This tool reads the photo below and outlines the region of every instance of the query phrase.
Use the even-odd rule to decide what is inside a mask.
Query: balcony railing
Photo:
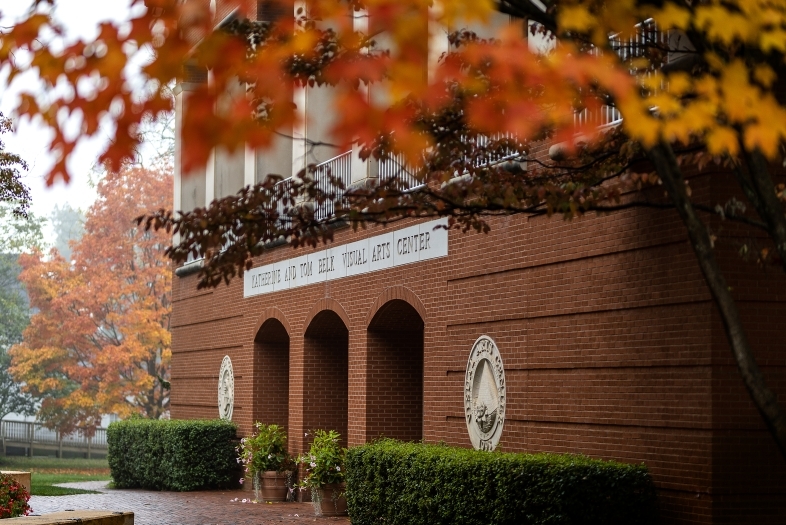
[[[402,189],[410,189],[419,185],[420,183],[414,174],[414,170],[407,165],[404,154],[395,154],[378,162],[378,171],[377,176],[380,183],[387,182],[396,179],[401,183]]]
[[[577,111],[574,115],[574,125],[577,127],[583,126],[589,122],[593,122],[600,127],[611,126],[623,121],[619,110],[615,107],[607,105],[604,105],[599,108],[591,112],[588,108],[581,111]]]
[[[501,151],[489,152],[473,158],[465,158],[465,163],[471,162],[477,167],[492,166],[521,156],[521,153],[513,148],[506,148]],[[514,139],[513,135],[509,133],[500,133],[492,136],[478,135],[470,139],[466,137],[461,137],[465,142],[468,141],[474,144],[473,150],[481,151],[488,147],[494,141],[498,141],[506,139]]]
[[[352,151],[347,151],[315,166],[313,173],[314,180],[318,188],[324,192],[333,194],[333,198],[315,205],[314,216],[316,220],[323,221],[335,215],[336,203],[343,201],[345,192],[352,182]],[[415,175],[415,170],[408,165],[403,154],[394,154],[376,163],[376,179],[379,184],[397,179],[402,190],[413,189],[422,184]],[[489,166],[520,157],[521,153],[514,148],[507,148],[502,151],[497,151],[471,158],[466,156],[465,162],[473,162],[476,167]],[[478,136],[472,138],[462,137],[474,144],[474,149],[488,148],[492,141],[512,137],[506,134],[500,134],[492,137]],[[292,207],[290,202],[286,204],[280,201],[276,204],[281,222],[287,222],[287,209]],[[277,188],[284,189],[293,183],[294,178],[290,177],[277,183]],[[341,181],[343,188],[331,187],[334,180]],[[279,193],[286,195],[285,191]]]
[[[654,21],[650,19],[636,25],[636,33],[626,38],[621,38],[617,35],[610,37],[611,47],[623,62],[645,56],[648,47],[658,47],[668,50],[669,38],[668,32],[660,31]],[[604,105],[591,112],[587,109],[575,112],[573,125],[580,126],[594,121],[598,127],[614,126],[623,120],[618,108],[608,105]],[[592,51],[598,53],[597,49]]]
[[[315,205],[314,215],[317,220],[324,220],[334,215],[335,211],[335,203],[340,202],[343,198],[345,189],[351,184],[351,175],[352,153],[350,150],[320,164],[316,168],[314,174],[315,181],[317,188],[326,193],[335,193],[334,199],[328,199],[321,203]],[[338,180],[342,183],[344,190],[333,186],[333,180]]]

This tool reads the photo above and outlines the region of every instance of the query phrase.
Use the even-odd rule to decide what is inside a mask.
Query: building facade
[[[515,216],[493,220],[490,234],[447,232],[432,221],[406,221],[384,228],[336,230],[334,243],[312,249],[272,248],[256,260],[253,269],[225,286],[203,291],[196,288],[197,261],[177,269],[173,285],[171,413],[173,418],[217,418],[216,395],[222,361],[229,355],[234,373],[233,420],[248,434],[256,421],[286,426],[291,454],[306,451],[310,430],[337,429],[348,447],[382,436],[473,447],[466,398],[477,398],[476,384],[489,385],[505,406],[494,406],[499,450],[571,453],[648,465],[658,489],[663,523],[785,523],[786,509],[786,465],[742,384],[718,316],[679,218],[672,211],[633,209],[568,222],[556,218]],[[292,174],[311,162],[344,162],[349,184],[380,174],[346,152],[304,149],[298,135],[320,142],[330,123],[314,119],[266,152],[215,153],[203,172],[175,175],[176,209],[192,209],[260,180],[268,173]],[[771,386],[786,399],[786,340],[782,335],[786,312],[786,281],[781,271],[766,271],[741,260],[731,247],[719,252],[737,297],[755,354]],[[492,340],[505,373],[501,383],[495,367],[484,369],[493,379],[475,379],[468,374],[480,341]],[[693,195],[716,202],[733,184],[717,173],[693,173]],[[330,115],[330,90],[304,90],[294,95],[309,115]],[[188,82],[207,81],[195,73],[177,89],[178,112],[188,104]]]

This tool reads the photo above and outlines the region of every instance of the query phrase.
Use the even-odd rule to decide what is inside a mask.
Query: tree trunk
[[[744,383],[755,405],[761,414],[777,444],[784,459],[786,459],[786,413],[778,403],[776,395],[767,385],[762,373],[755,360],[742,324],[736,304],[718,264],[706,226],[696,214],[686,190],[685,180],[672,149],[668,144],[659,144],[647,152],[667,190],[669,196],[687,229],[690,241],[699,263],[700,268],[721,316],[727,338]]]
[[[745,162],[740,161],[735,164],[733,170],[744,193],[756,210],[767,226],[767,230],[781,259],[782,268],[786,271],[786,218],[783,207],[776,194],[776,190],[771,177],[766,159],[761,152],[755,151],[751,153],[746,152],[744,157]]]

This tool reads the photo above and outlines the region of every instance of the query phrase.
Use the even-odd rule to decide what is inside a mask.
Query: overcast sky
[[[9,151],[19,154],[29,165],[29,170],[25,175],[25,182],[31,188],[33,212],[41,216],[48,216],[54,205],[68,202],[74,207],[86,210],[96,197],[88,183],[90,171],[104,147],[105,139],[92,140],[79,146],[69,165],[73,179],[67,186],[60,182],[51,187],[46,187],[43,177],[51,167],[53,162],[47,151],[48,135],[39,127],[29,122],[16,122],[16,133],[4,135],[3,139]],[[110,20],[120,23],[129,18],[129,0],[57,0],[56,18],[63,24],[71,38],[92,38],[96,36],[98,22]],[[19,78],[9,91],[5,81],[6,73],[0,72],[0,110],[9,117],[20,86],[29,89],[37,84],[32,75]],[[2,0],[0,4],[0,26],[6,27],[25,15],[32,0],[19,0],[15,2]]]

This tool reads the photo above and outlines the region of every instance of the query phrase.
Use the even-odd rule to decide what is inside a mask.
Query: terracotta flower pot
[[[344,494],[346,486],[345,483],[327,484],[316,490],[319,495],[318,505],[315,505],[315,511],[317,511],[317,515],[326,516],[340,516],[347,515],[347,502]]]
[[[292,473],[288,471],[284,472],[268,471],[260,475],[259,492],[259,499],[263,501],[286,501],[289,489],[287,485],[287,479]]]

